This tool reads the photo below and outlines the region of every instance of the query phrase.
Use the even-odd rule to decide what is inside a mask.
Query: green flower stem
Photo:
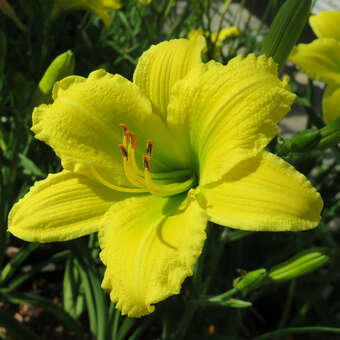
[[[283,328],[287,321],[289,316],[290,310],[291,312],[291,307],[293,299],[296,286],[296,281],[294,278],[290,283],[288,291],[288,295],[279,323],[278,328]]]
[[[221,301],[222,300],[226,300],[230,298],[239,292],[240,291],[236,288],[233,288],[222,294],[214,296],[206,300],[212,303]]]
[[[266,333],[257,337],[253,338],[253,340],[259,340],[272,339],[275,337],[277,337],[285,335],[289,335],[295,333],[310,333],[327,332],[340,334],[340,328],[324,327],[320,326],[317,326],[313,327],[298,327],[288,328]]]

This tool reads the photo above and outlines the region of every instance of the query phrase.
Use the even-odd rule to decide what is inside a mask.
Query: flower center
[[[143,164],[144,170],[141,170],[136,163],[135,155],[135,151],[138,147],[137,138],[135,134],[124,124],[119,124],[123,132],[123,138],[122,143],[118,145],[122,154],[123,166],[126,177],[133,187],[123,187],[114,185],[108,182],[98,174],[94,168],[91,168],[94,175],[101,183],[115,190],[126,192],[144,193],[149,192],[154,195],[164,197],[175,195],[188,190],[195,185],[195,175],[186,169],[168,172],[156,173],[151,171],[151,161],[154,149],[154,145],[152,141],[148,139],[143,160]]]

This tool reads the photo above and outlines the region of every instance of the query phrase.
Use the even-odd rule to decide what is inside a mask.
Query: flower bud
[[[326,248],[313,248],[306,251],[301,252],[292,258],[274,267],[270,270],[268,274],[269,278],[275,281],[283,282],[294,278],[311,272],[317,269],[329,261],[329,256],[325,254],[328,252]]]
[[[242,292],[243,296],[247,294],[252,290],[256,289],[260,287],[263,281],[267,276],[266,269],[261,269],[251,271],[241,278],[235,279],[233,283],[234,288]]]
[[[51,91],[56,81],[60,80],[72,74],[73,74],[75,66],[75,59],[72,51],[69,50],[56,57],[48,67],[39,83],[38,87],[35,91],[33,95],[32,102],[33,107],[42,103],[46,103],[50,102],[51,98]]]
[[[287,0],[282,6],[275,17],[273,22],[270,27],[269,31],[264,39],[261,52],[269,57],[273,57],[274,61],[279,65],[279,70],[281,70],[290,52],[296,43],[309,17],[312,0]]]

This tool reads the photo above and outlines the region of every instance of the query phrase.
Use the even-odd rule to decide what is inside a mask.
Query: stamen
[[[125,124],[120,123],[122,124],[119,124],[119,127],[122,128],[124,136],[128,135],[127,134],[128,128]]]
[[[129,129],[126,133],[127,138],[129,138],[131,145],[133,149],[137,149],[138,145],[136,136],[133,132],[132,133]]]
[[[149,157],[144,155],[143,158],[143,164],[144,168],[148,170],[150,173],[151,169],[150,159],[148,158]]]
[[[95,178],[102,184],[107,187],[117,191],[123,192],[140,193],[144,193],[149,191],[144,188],[134,188],[117,186],[105,180],[97,171],[92,165],[89,165],[90,172],[91,172],[94,177]]]
[[[128,159],[128,151],[124,145],[122,144],[120,144],[118,145],[121,151],[122,155],[122,157]]]
[[[153,153],[154,147],[154,145],[152,141],[150,140],[148,140],[147,143],[146,150],[146,154],[151,158]]]
[[[118,125],[122,128],[123,132],[123,144],[126,148],[127,147],[128,139],[127,135],[128,129],[128,127],[124,124],[120,124]]]

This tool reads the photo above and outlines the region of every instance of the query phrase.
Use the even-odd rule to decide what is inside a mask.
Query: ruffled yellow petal
[[[324,120],[327,124],[333,121],[340,116],[340,86],[335,87],[329,86],[328,85],[324,93],[322,102],[323,112],[323,118]]]
[[[201,63],[201,54],[205,46],[205,41],[203,37],[199,36],[194,40],[180,39],[163,42],[153,46],[140,57],[134,75],[134,83],[138,85],[142,91],[151,100],[155,112],[164,118],[167,116],[167,107],[169,100],[169,96],[171,88],[177,81],[181,79],[193,68]]]
[[[64,241],[80,237],[97,231],[102,218],[111,205],[116,202],[129,197],[128,195],[108,189],[84,176],[75,174],[64,170],[63,172],[49,175],[46,179],[35,183],[28,193],[14,205],[9,215],[8,228],[11,233],[20,238],[32,242],[36,241],[41,242]]]
[[[205,230],[207,219],[206,214],[194,198],[189,198],[185,205],[185,195],[180,195],[169,198],[161,198],[149,195],[142,197],[131,198],[114,205],[105,216],[99,236],[100,244],[102,249],[101,258],[107,267],[102,287],[111,290],[110,296],[113,302],[117,302],[116,306],[122,313],[132,317],[139,317],[154,312],[154,304],[174,294],[178,294],[184,279],[192,274],[194,264],[201,252],[206,235]]]
[[[315,33],[319,38],[332,38],[336,39],[340,42],[340,31],[339,27],[340,17],[340,11],[334,10],[332,11],[323,11],[316,15],[310,17],[309,20],[310,25]]]
[[[302,71],[306,73],[311,79],[324,82],[329,85],[336,84],[340,84],[340,41],[330,38],[315,39],[311,44],[300,44],[295,47],[289,57],[290,61],[298,65]]]
[[[317,226],[320,220],[320,215],[323,205],[321,197],[306,178],[286,162],[274,155],[264,151],[261,156],[243,162],[224,177],[220,183],[201,189],[207,203],[207,212],[210,220],[216,223],[230,227],[245,230],[268,231],[297,231],[309,229]]]
[[[295,96],[287,90],[287,82],[279,80],[277,76],[277,68],[273,60],[262,56],[249,55],[247,58],[237,57],[230,61],[227,66],[212,62],[197,68],[184,79],[175,85],[168,109],[168,125],[181,145],[192,148],[199,172],[200,184],[204,185],[218,180],[241,161],[258,155],[278,131],[277,123],[289,110]]]
[[[118,124],[123,123],[136,134],[139,146],[136,152],[136,159],[142,169],[142,156],[148,139],[157,140],[153,158],[153,169],[181,168],[179,164],[182,152],[159,117],[152,113],[150,101],[140,92],[137,86],[120,76],[107,73],[103,70],[98,70],[90,74],[88,78],[73,76],[64,79],[56,84],[53,91],[54,104],[48,105],[42,105],[35,109],[33,115],[33,130],[37,138],[49,144],[60,158],[65,169],[91,176],[89,166],[95,167],[106,180],[118,185],[128,185],[122,166],[122,159],[118,144],[122,142],[122,131]],[[163,164],[161,161],[161,154],[165,155]]]

